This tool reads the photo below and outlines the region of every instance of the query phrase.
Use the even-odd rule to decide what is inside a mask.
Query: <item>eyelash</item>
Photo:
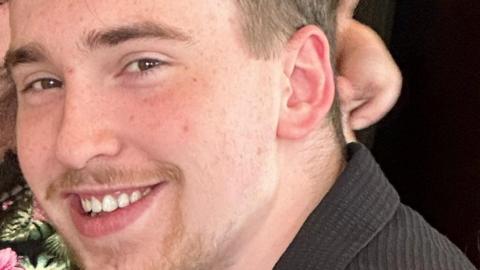
[[[168,63],[164,61],[154,58],[141,58],[130,62],[126,65],[121,74],[127,74],[130,76],[134,76],[134,78],[142,78],[149,75],[153,72],[154,72],[158,69],[164,67],[162,66],[168,65]],[[137,66],[142,61],[156,62],[153,65],[146,69],[145,70],[141,70],[133,72],[129,72],[128,69],[131,65],[137,63]]]
[[[52,78],[40,78],[38,79],[33,81],[23,88],[20,92],[22,93],[26,93],[32,91],[42,91],[40,90],[33,90],[34,83],[35,84],[44,81],[50,81],[50,82],[54,81],[60,83],[60,85],[59,87],[63,86],[63,83],[59,80]],[[48,89],[52,89],[50,88],[46,88]],[[46,90],[46,89],[42,89],[42,90]]]
[[[130,62],[123,68],[121,74],[129,73],[128,76],[134,76],[134,79],[138,78],[142,78],[149,75],[157,69],[161,68],[163,66],[168,65],[168,63],[164,61],[158,59],[152,58],[141,58]],[[24,88],[19,92],[24,93],[33,91],[33,87],[36,83],[44,81],[50,81],[50,82],[54,81],[60,84],[60,86],[38,90],[35,90],[40,91],[64,86],[62,81],[53,78],[40,78],[31,82]],[[146,69],[137,71],[133,72],[127,72],[127,70],[131,65],[136,63],[140,63],[142,61],[146,61],[155,62],[153,65]]]

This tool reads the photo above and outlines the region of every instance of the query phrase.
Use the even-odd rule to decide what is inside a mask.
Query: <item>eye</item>
[[[59,88],[63,86],[63,84],[61,81],[51,78],[44,78],[34,81],[27,86],[24,90],[25,91],[33,90],[34,91],[39,91],[56,88]]]
[[[139,59],[129,63],[125,69],[125,71],[132,73],[144,72],[152,69],[164,64],[164,62],[160,60],[156,59],[147,58],[143,59]]]

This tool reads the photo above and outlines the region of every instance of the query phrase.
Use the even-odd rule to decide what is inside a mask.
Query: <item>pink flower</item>
[[[4,211],[6,211],[15,203],[11,200],[6,200],[8,201],[4,201],[1,205],[1,209]]]
[[[0,251],[0,270],[20,270],[23,269],[16,266],[18,266],[17,255],[11,248],[6,248],[1,250]]]

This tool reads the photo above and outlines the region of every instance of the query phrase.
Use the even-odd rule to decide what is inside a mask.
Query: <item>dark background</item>
[[[414,0],[361,0],[356,17],[370,25],[379,32],[387,43],[402,71],[404,78],[404,84],[399,102],[389,115],[376,126],[376,134],[372,146],[372,151],[388,177],[400,193],[403,202],[417,210],[436,228],[451,239],[462,250],[466,253],[475,265],[480,268],[480,4],[480,0],[438,0],[434,1]]]

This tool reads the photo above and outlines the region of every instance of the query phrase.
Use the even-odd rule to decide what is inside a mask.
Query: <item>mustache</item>
[[[54,196],[63,190],[70,190],[88,184],[96,184],[104,186],[129,185],[129,184],[134,185],[151,184],[150,180],[153,179],[168,182],[184,183],[184,174],[180,167],[170,162],[157,162],[153,168],[149,169],[132,169],[108,167],[97,168],[93,169],[69,170],[65,172],[58,177],[48,186],[46,194],[46,200],[50,200]]]

